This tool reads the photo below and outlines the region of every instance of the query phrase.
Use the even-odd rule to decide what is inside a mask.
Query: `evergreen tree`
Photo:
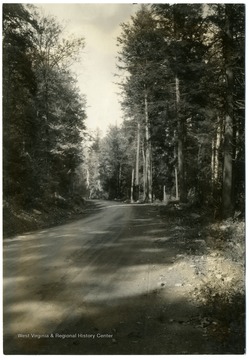
[[[32,130],[34,125],[35,108],[34,103],[34,99],[37,89],[37,84],[33,67],[31,55],[34,49],[33,36],[33,31],[36,29],[37,25],[29,12],[20,4],[4,4],[3,7],[3,185],[5,198],[14,197],[23,207],[35,193],[35,176],[31,151],[33,144]]]
[[[23,207],[32,207],[34,203],[51,199],[55,193],[60,193],[67,197],[73,195],[77,168],[83,160],[81,147],[84,131],[85,108],[86,104],[85,99],[79,95],[79,90],[76,85],[76,81],[69,71],[69,66],[72,61],[76,61],[77,55],[84,45],[83,39],[63,40],[61,27],[55,19],[40,17],[34,7],[17,4],[4,4],[3,9],[3,120],[4,198],[13,203]]]
[[[109,130],[106,136],[102,139],[100,147],[101,149],[99,161],[100,161],[99,165],[100,181],[103,189],[108,195],[108,199],[119,199],[128,198],[127,190],[130,188],[127,185],[127,170],[128,172],[128,178],[130,174],[129,167],[128,155],[129,151],[129,143],[122,130],[116,126],[110,126]]]
[[[123,84],[123,88],[125,99],[123,106],[128,109],[127,113],[129,114],[132,120],[136,122],[139,129],[141,144],[143,155],[143,177],[144,201],[152,202],[152,170],[153,166],[152,153],[152,120],[152,115],[156,105],[154,99],[154,92],[162,86],[162,73],[159,74],[157,70],[160,63],[160,49],[163,40],[161,35],[156,31],[156,24],[148,7],[142,6],[134,18],[132,16],[132,24],[122,24],[122,34],[118,39],[119,46],[123,47],[119,53],[119,69],[124,69],[129,73]],[[159,49],[158,53],[154,51],[155,48]]]

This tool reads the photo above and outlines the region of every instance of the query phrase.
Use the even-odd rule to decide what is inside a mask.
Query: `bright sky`
[[[84,37],[86,42],[86,46],[80,63],[75,66],[73,70],[77,73],[78,81],[82,93],[86,95],[87,103],[87,117],[86,124],[89,129],[94,129],[98,127],[105,132],[109,124],[120,124],[122,121],[122,114],[119,102],[120,98],[117,94],[120,90],[118,86],[113,83],[118,80],[113,75],[118,72],[116,67],[117,45],[117,36],[119,36],[121,31],[120,24],[129,20],[131,15],[137,10],[137,6],[131,4],[111,3],[107,4],[99,3],[86,4],[82,3],[72,4],[58,3],[50,4],[52,3],[43,4],[35,4],[43,9],[45,14],[50,14],[56,16],[59,22],[65,20],[67,25],[66,29],[68,33],[72,33],[80,37]]]

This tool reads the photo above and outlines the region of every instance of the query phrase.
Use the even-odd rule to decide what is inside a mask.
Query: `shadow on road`
[[[4,253],[4,354],[172,354],[215,354],[221,351],[214,338],[210,338],[202,324],[203,309],[190,296],[196,274],[192,264],[193,258],[198,259],[206,252],[201,239],[194,237],[186,238],[187,231],[192,225],[183,225],[180,218],[162,215],[157,207],[121,206],[113,204],[107,210],[94,212],[90,217],[65,225],[4,240]],[[100,210],[105,205],[98,205]]]

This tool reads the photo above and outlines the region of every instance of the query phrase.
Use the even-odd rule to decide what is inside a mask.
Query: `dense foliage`
[[[39,15],[35,8],[17,4],[3,4],[3,177],[4,199],[10,203],[17,204],[23,208],[31,208],[36,203],[54,201],[54,197],[71,197],[75,189],[74,185],[78,167],[82,161],[82,144],[85,114],[85,100],[80,95],[76,85],[76,81],[69,69],[71,62],[76,60],[80,51],[84,46],[84,39],[64,40],[62,29],[55,19]]]
[[[70,66],[84,46],[84,39],[64,39],[62,28],[53,17],[40,16],[32,6],[17,4],[4,4],[3,9],[3,170],[4,200],[32,208],[34,202],[49,201],[57,197],[69,198],[78,192],[91,198],[121,199],[131,201],[152,202],[156,200],[190,202],[212,208],[215,214],[226,218],[232,216],[236,209],[243,211],[245,191],[245,7],[241,4],[163,4],[143,5],[127,23],[121,24],[121,34],[117,40],[118,50],[117,63],[121,90],[124,120],[121,126],[111,126],[104,138],[97,132],[88,143],[84,134],[85,99],[80,96]],[[83,137],[85,141],[85,148],[81,149]]]
[[[135,155],[129,159],[126,168],[130,173],[123,182],[123,195],[128,192],[132,202],[139,199],[143,201],[178,199],[183,202],[191,200],[201,205],[213,207],[215,213],[227,217],[231,216],[236,208],[242,209],[245,192],[244,187],[244,111],[245,71],[244,67],[245,41],[245,10],[242,4],[217,4],[213,5],[195,4],[155,4],[150,6],[142,5],[140,9],[130,21],[122,25],[122,33],[118,40],[119,51],[118,56],[118,65],[123,96],[122,103],[126,120],[131,126],[124,125],[120,128],[119,145],[111,151],[112,157],[116,154],[117,162],[120,157],[119,150],[126,147],[127,138],[131,139]],[[118,176],[105,172],[103,182],[105,184],[112,179],[112,193],[117,193],[120,186]],[[107,134],[113,138],[113,129]]]

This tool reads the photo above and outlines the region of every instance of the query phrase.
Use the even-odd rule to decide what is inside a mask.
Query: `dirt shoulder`
[[[245,350],[245,333],[244,232],[244,222],[237,220],[222,222],[212,221],[204,212],[173,206],[119,204],[106,202],[93,204],[96,208],[89,209],[90,216],[79,214],[83,219],[71,223],[5,241],[5,328],[5,344],[6,354],[120,354],[243,354]],[[12,329],[19,333],[53,334],[47,339],[17,338]],[[84,338],[83,334],[96,334],[95,340]],[[109,334],[111,338],[97,338],[97,334]],[[59,335],[72,336],[64,339]],[[12,324],[8,322],[12,315]]]
[[[28,232],[51,227],[79,219],[87,215],[92,210],[97,210],[98,207],[96,202],[85,200],[83,198],[79,198],[67,202],[65,201],[61,201],[45,203],[39,203],[28,209],[24,209],[16,205],[14,206],[8,202],[4,202],[3,207],[3,236],[4,238],[22,234]]]
[[[189,294],[191,299],[198,304],[201,310],[201,318],[199,324],[204,330],[207,337],[215,339],[218,353],[230,354],[237,353],[243,353],[245,345],[245,224],[244,220],[235,219],[231,219],[224,221],[215,221],[203,213],[192,210],[177,209],[170,211],[166,208],[161,211],[164,217],[171,213],[174,218],[173,222],[178,222],[175,227],[175,234],[176,238],[181,237],[188,248],[188,256],[184,259],[192,262],[192,266],[195,272],[195,276],[191,280],[192,287]]]

